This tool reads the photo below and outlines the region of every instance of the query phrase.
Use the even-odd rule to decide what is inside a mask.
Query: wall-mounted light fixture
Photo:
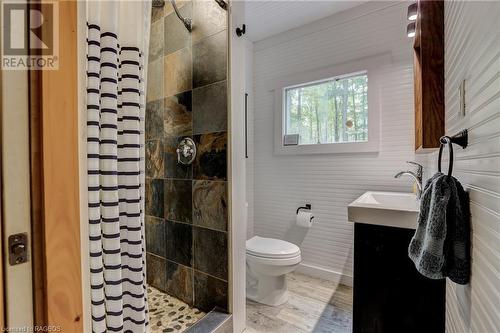
[[[418,13],[418,7],[417,3],[413,3],[408,7],[407,18],[407,19],[411,21],[415,21],[417,19]]]
[[[414,37],[416,32],[416,27],[415,22],[412,22],[407,25],[407,36],[410,38]]]

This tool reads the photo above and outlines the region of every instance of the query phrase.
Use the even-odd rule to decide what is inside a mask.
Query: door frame
[[[34,72],[30,78],[31,136],[31,164],[33,211],[33,253],[33,266],[35,270],[34,289],[35,304],[34,309],[36,325],[45,325],[59,328],[61,332],[84,332],[83,321],[91,314],[83,313],[82,276],[81,256],[80,177],[79,99],[78,32],[77,24],[78,18],[78,1],[59,1],[59,69]]]
[[[77,26],[77,1],[59,1],[59,70],[41,71],[41,98],[43,198],[45,285],[47,325],[60,326],[63,332],[83,332],[81,260],[79,164],[78,67]]]
[[[7,327],[29,327],[33,325],[32,270],[30,261],[32,250],[30,245],[31,235],[30,192],[30,155],[29,132],[29,100],[28,69],[2,70],[1,77],[2,82],[1,89],[1,165],[1,202],[2,270],[3,290],[2,305],[3,325]],[[25,249],[29,261],[13,265],[9,265],[9,249],[8,240],[9,236],[22,233],[27,235],[27,241]],[[16,34],[13,38],[23,38],[24,31],[13,29],[10,33]],[[23,9],[27,9],[27,4],[23,4]]]
[[[5,310],[4,283],[4,270],[3,249],[3,211],[2,206],[3,190],[3,181],[1,175],[3,174],[2,167],[2,157],[0,153],[0,258],[2,258],[2,262],[0,265],[0,330],[5,329]],[[2,92],[3,86],[2,72],[0,69],[0,113],[3,114],[3,96]],[[2,138],[3,136],[2,126],[3,121],[2,120],[3,116],[0,116],[0,147],[4,146]],[[1,41],[1,35],[0,37],[0,43]]]
[[[80,198],[81,160],[80,116],[81,107],[79,89],[81,69],[78,65],[81,59],[78,44],[83,43],[77,29],[79,1],[58,1],[59,13],[59,70],[1,71],[0,76],[0,89],[1,117],[0,142],[2,149],[0,172],[0,228],[2,264],[0,268],[0,328],[13,327],[51,326],[62,332],[84,332],[83,318],[90,319],[90,313],[83,313],[82,298],[82,248],[85,238],[80,231],[81,225],[87,225],[80,215],[87,207],[81,207]],[[8,265],[6,238],[16,232],[27,232],[29,236],[28,249],[30,263],[12,266]],[[36,2],[31,2],[29,8],[41,10],[46,19],[52,16]],[[8,81],[9,85],[1,84],[2,80]],[[21,186],[25,191],[17,190]]]

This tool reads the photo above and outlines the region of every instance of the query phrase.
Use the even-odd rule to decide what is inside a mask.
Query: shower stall
[[[145,130],[145,170],[146,174],[145,195],[145,226],[150,324],[152,331],[183,331],[212,309],[228,310],[228,176],[227,168],[228,126],[228,16],[225,2],[196,0],[190,1],[166,2],[153,0],[147,80]]]

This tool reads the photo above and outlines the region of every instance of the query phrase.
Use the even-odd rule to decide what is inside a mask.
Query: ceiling
[[[250,40],[255,42],[277,34],[306,24],[345,10],[356,6],[367,1],[339,1],[333,0],[327,1],[305,0],[298,1],[286,0],[263,1],[261,0],[247,0],[245,3],[245,20],[247,31],[247,35]]]

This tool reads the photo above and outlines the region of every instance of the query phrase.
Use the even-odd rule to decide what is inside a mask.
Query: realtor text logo
[[[1,10],[1,18],[3,22],[1,38],[2,42],[2,70],[24,70],[28,69],[43,70],[54,70],[58,69],[58,55],[59,51],[58,46],[59,33],[58,18],[58,5],[57,1],[49,0],[43,0],[39,2],[9,1],[2,1]]]

